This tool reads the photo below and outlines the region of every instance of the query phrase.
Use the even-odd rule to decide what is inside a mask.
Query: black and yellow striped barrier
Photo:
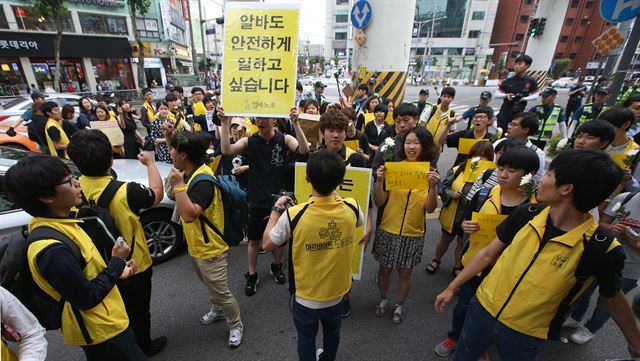
[[[407,72],[396,71],[398,72],[376,71],[366,71],[363,76],[357,72],[353,79],[354,89],[360,84],[367,84],[368,80],[373,77],[376,79],[376,83],[375,92],[384,99],[391,99],[396,106],[403,101],[405,93]]]
[[[548,73],[547,71],[535,70],[527,70],[526,73],[527,76],[533,77],[536,81],[538,85],[538,89],[542,89],[548,84],[546,84],[548,79],[547,77]]]

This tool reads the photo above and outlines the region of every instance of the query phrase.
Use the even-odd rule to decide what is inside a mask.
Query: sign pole
[[[611,86],[611,93],[607,102],[610,105],[614,105],[626,74],[629,72],[631,63],[636,49],[640,40],[640,17],[636,17],[634,24],[623,51],[616,71],[613,83]]]

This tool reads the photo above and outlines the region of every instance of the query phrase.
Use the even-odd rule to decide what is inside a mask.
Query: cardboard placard
[[[430,162],[385,162],[385,186],[386,190],[395,190],[418,189],[422,190],[429,189],[429,184],[427,174],[430,169]]]
[[[314,114],[309,114],[303,113],[298,116],[298,120],[308,142],[311,143],[313,149],[317,149],[320,142],[319,123],[320,115]]]
[[[91,129],[102,131],[106,135],[110,142],[112,146],[120,146],[124,145],[124,135],[116,120],[112,121],[96,121],[90,122]]]

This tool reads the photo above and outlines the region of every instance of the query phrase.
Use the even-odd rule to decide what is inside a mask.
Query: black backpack
[[[80,226],[89,236],[107,264],[111,258],[112,249],[118,237],[123,236],[117,226],[113,217],[109,212],[108,208],[116,193],[125,183],[117,180],[111,180],[105,188],[97,201],[92,200],[87,200],[83,193],[83,205],[77,210],[76,218],[83,221]],[[135,244],[135,239],[130,242],[131,247],[130,260]]]
[[[0,245],[0,285],[12,293],[26,307],[32,312],[42,326],[49,330],[56,330],[61,328],[61,317],[65,300],[57,301],[47,294],[35,283],[29,267],[27,254],[28,246],[37,241],[45,239],[54,239],[59,241],[69,249],[82,270],[85,266],[85,262],[77,245],[64,234],[52,228],[44,226],[35,229],[27,235],[26,227],[8,237],[8,240]],[[86,341],[92,343],[81,315],[77,308],[72,308]]]

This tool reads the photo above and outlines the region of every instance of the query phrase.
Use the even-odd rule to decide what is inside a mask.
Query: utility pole
[[[204,26],[206,22],[203,18],[202,13],[202,9],[201,0],[198,0],[199,19],[200,21],[202,41],[202,46],[203,60],[205,71],[205,76],[206,78],[208,72],[206,59],[207,61],[207,54],[205,46],[206,38],[206,31],[205,26]]]
[[[190,39],[192,54],[192,59],[194,75],[198,76],[199,78],[199,70],[197,62],[197,53],[194,41],[193,27],[189,21],[189,27]],[[190,18],[191,17],[190,8],[190,0],[186,0],[187,11],[187,15],[188,13]]]
[[[614,105],[624,79],[630,69],[630,65],[639,42],[640,42],[640,17],[636,17],[634,23],[633,27],[621,55],[612,85],[611,86],[611,94],[607,102],[610,105]]]

